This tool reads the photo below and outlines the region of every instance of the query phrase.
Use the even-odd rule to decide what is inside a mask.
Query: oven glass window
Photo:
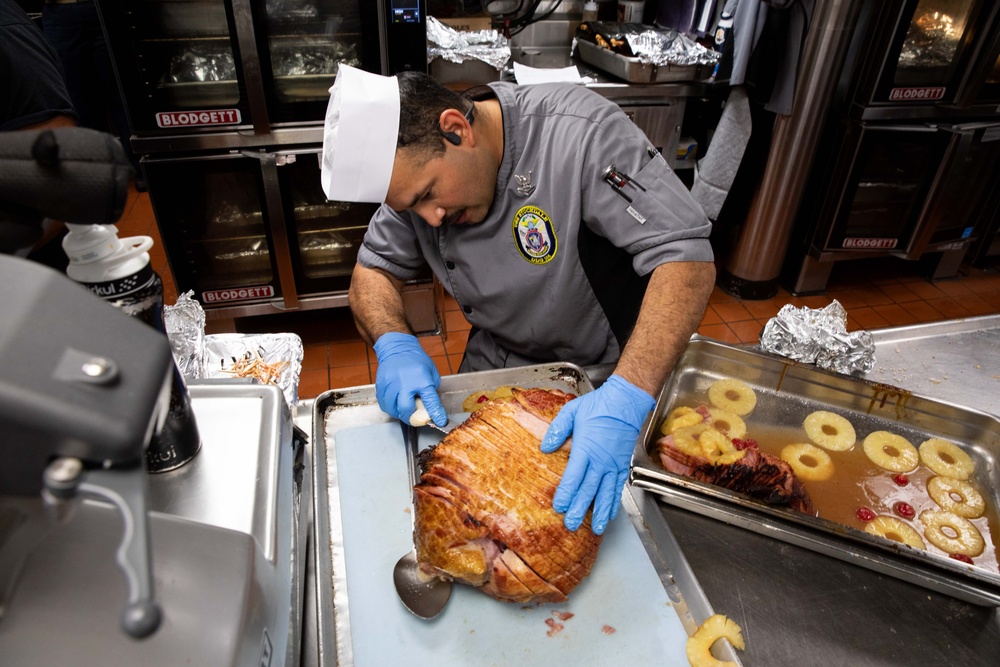
[[[895,85],[920,85],[947,84],[961,54],[961,46],[969,17],[974,5],[974,0],[921,0],[917,6],[907,30],[899,57],[895,80]]]
[[[266,0],[268,42],[276,97],[279,102],[289,103],[327,100],[340,63],[360,68],[362,64],[362,29],[359,3],[342,0]]]

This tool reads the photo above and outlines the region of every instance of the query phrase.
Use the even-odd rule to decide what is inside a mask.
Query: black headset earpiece
[[[461,137],[455,132],[444,132],[438,124],[438,130],[442,137],[450,143],[457,146],[461,144]],[[465,114],[465,117],[471,126],[473,120],[473,114],[474,106],[471,106]]]

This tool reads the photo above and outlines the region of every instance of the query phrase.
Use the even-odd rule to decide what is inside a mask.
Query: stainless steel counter
[[[994,666],[1000,657],[1000,610],[971,605],[830,557],[661,503],[661,510],[715,611],[729,616],[742,626],[747,648],[740,656],[745,666],[777,667],[807,665],[887,666],[891,665]],[[875,331],[877,366],[867,377],[942,400],[997,414],[1000,404],[1000,315]]]

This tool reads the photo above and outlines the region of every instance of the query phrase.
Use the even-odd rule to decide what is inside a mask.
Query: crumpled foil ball
[[[846,374],[857,371],[868,372],[875,366],[875,348],[873,338],[868,331],[846,332],[847,313],[838,300],[834,300],[823,309],[798,308],[789,304],[782,307],[776,316],[767,322],[761,335],[760,344],[762,349],[798,361],[815,364],[826,369]]]

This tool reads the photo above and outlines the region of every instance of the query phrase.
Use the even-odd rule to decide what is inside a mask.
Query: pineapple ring
[[[800,479],[810,481],[822,481],[830,478],[834,472],[834,465],[828,453],[820,448],[808,443],[789,444],[781,450],[780,458],[789,464],[795,473]]]
[[[672,434],[674,445],[682,452],[689,455],[703,457],[705,454],[699,441],[700,435],[711,427],[706,423],[703,422],[698,424],[677,429]]]
[[[964,481],[970,478],[974,470],[975,464],[967,453],[951,442],[937,438],[931,438],[920,444],[919,455],[921,461],[936,474]]]
[[[663,422],[660,430],[663,435],[669,435],[680,428],[693,426],[703,422],[705,417],[692,408],[684,406],[680,406],[671,411],[669,415]]]
[[[984,550],[985,544],[983,537],[975,526],[967,519],[961,517],[954,513],[943,510],[924,511],[920,515],[920,521],[925,527],[925,537],[934,545],[950,554],[959,554],[971,557],[979,556]]]
[[[707,408],[713,424],[714,428],[726,434],[730,439],[735,438],[742,438],[746,435],[747,431],[745,423],[740,416],[727,410],[719,408]]]
[[[925,549],[925,544],[919,533],[903,521],[891,516],[879,516],[866,525],[864,529],[867,533],[885,538],[908,545],[915,548]]]
[[[711,384],[708,389],[708,398],[713,405],[742,417],[748,414],[754,409],[757,400],[756,395],[751,387],[742,381],[734,379],[722,379]]]
[[[909,472],[916,468],[920,459],[916,448],[901,436],[885,431],[875,431],[868,435],[863,442],[863,448],[865,453],[871,461],[880,467],[892,472],[901,473]]]
[[[983,515],[985,511],[985,504],[983,496],[968,482],[943,476],[935,476],[927,482],[927,491],[931,498],[944,510],[952,512],[963,518],[977,518]]]
[[[735,667],[736,663],[729,661],[721,661],[712,656],[710,649],[713,643],[721,638],[726,638],[736,649],[743,650],[745,646],[740,626],[732,620],[721,614],[716,614],[706,619],[686,641],[686,654],[691,667]]]
[[[810,413],[803,422],[803,426],[809,439],[816,444],[831,451],[848,451],[854,446],[856,438],[855,430],[850,422],[846,418],[831,412],[821,410]]]

